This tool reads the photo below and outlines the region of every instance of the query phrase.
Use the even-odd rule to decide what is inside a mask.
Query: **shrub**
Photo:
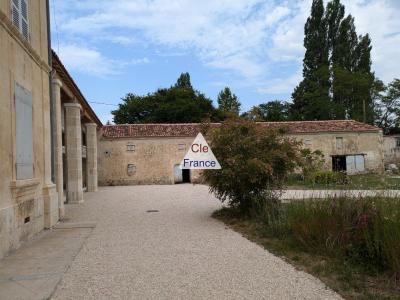
[[[304,180],[308,180],[312,179],[312,175],[316,172],[321,170],[323,166],[324,162],[324,157],[323,153],[319,150],[313,151],[307,148],[300,150],[300,154],[299,165],[303,179]]]
[[[348,183],[348,178],[346,174],[342,172],[324,171],[317,171],[313,173],[311,178],[312,178],[313,183],[319,184],[323,184],[327,185],[332,184],[344,184]]]
[[[227,202],[230,207],[236,208],[244,214],[254,211],[262,211],[265,204],[277,201],[283,181],[287,174],[295,168],[298,158],[299,144],[283,136],[281,132],[262,127],[253,122],[238,119],[224,121],[219,128],[212,131],[208,135],[212,149],[222,168],[221,170],[206,170],[203,174],[205,180],[209,185],[211,191],[223,202]]]

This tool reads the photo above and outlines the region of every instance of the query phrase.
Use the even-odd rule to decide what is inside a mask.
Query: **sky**
[[[311,0],[293,0],[287,1],[267,0],[66,0],[50,0],[51,12],[52,46],[103,123],[112,120],[111,112],[127,93],[142,95],[152,92],[159,88],[172,86],[182,72],[190,72],[192,85],[216,103],[218,93],[227,85],[238,96],[242,104],[242,111],[247,111],[253,106],[277,99],[290,101],[291,93],[301,79],[302,61],[305,50],[303,46],[304,24],[310,13]],[[378,77],[386,83],[400,76],[400,0],[342,0],[347,12],[354,16],[358,34],[370,33],[373,47],[372,53],[373,69]],[[98,104],[92,102],[106,103],[110,105]]]

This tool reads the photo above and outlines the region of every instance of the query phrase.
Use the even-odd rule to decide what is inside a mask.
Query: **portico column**
[[[65,213],[64,203],[63,186],[63,168],[62,145],[62,110],[63,110],[61,102],[61,92],[62,82],[58,79],[53,79],[52,84],[53,98],[55,102],[55,156],[55,170],[56,184],[58,196],[58,205],[60,218],[63,218]]]
[[[87,146],[86,162],[87,172],[86,170],[87,178],[87,192],[93,192],[97,191],[98,186],[97,173],[97,125],[94,123],[86,123],[86,148]]]
[[[81,118],[81,106],[77,103],[65,103],[65,131],[66,147],[67,169],[67,199],[68,203],[83,203],[82,171],[82,141]]]
[[[44,220],[43,218],[45,228],[50,228],[57,223],[59,219],[58,200],[58,195],[56,189],[56,185],[52,181],[51,175],[52,175],[51,165],[52,155],[51,143],[52,129],[50,115],[50,109],[51,101],[49,93],[44,93],[48,96],[42,98],[42,102],[43,108],[42,112],[43,114],[43,158],[44,162],[43,171],[44,179],[42,192],[43,198]],[[47,85],[47,89],[51,86]]]

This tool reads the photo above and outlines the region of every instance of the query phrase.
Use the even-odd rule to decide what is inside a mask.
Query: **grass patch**
[[[283,204],[277,208],[257,217],[243,217],[234,209],[225,208],[214,213],[213,217],[222,221],[236,231],[241,233],[250,240],[260,244],[273,253],[283,258],[297,268],[316,276],[328,286],[347,299],[400,299],[400,199],[368,198],[359,199],[306,200]]]
[[[400,189],[400,176],[391,176],[375,174],[365,174],[351,175],[347,176],[346,182],[342,183],[337,183],[333,182],[327,183],[321,183],[315,182],[311,180],[303,180],[300,175],[293,174],[289,176],[285,184],[285,189],[357,189],[368,190],[372,189],[377,190]]]

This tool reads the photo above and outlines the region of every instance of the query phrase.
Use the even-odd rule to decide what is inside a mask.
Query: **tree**
[[[213,106],[211,100],[205,97],[205,95],[193,89],[190,83],[190,77],[188,73],[183,73],[175,85],[169,88],[160,89],[153,93],[143,96],[138,96],[131,93],[122,98],[122,102],[117,110],[112,111],[114,118],[114,123],[118,124],[133,123],[184,123],[201,122],[205,120],[219,121],[220,119],[218,112]]]
[[[175,83],[175,87],[179,88],[183,88],[192,89],[194,88],[192,87],[189,73],[185,72],[187,73],[181,73],[180,77],[178,79],[176,85]]]
[[[386,87],[381,80],[375,80],[373,87],[373,97],[376,101],[377,104],[375,108],[376,110],[376,125],[382,128],[385,134],[396,133],[400,133],[400,79],[395,79]]]
[[[276,100],[272,101],[255,106],[249,111],[243,114],[242,117],[247,118],[245,119],[256,121],[268,121],[268,122],[287,121],[289,118],[289,110],[290,104],[287,102]]]
[[[298,120],[343,119],[352,119],[373,124],[374,118],[374,102],[371,94],[374,80],[374,75],[371,69],[371,40],[368,34],[358,37],[352,15],[345,16],[345,7],[337,0],[333,0],[328,3],[324,12],[323,2],[319,0],[313,0],[311,14],[306,23],[304,43],[306,50],[303,62],[303,79],[295,89],[292,95],[293,103],[289,110],[290,118]]]
[[[222,112],[227,113],[233,114],[237,116],[239,113],[241,105],[236,95],[232,93],[229,87],[225,87],[218,95],[218,104],[219,108]]]
[[[214,154],[223,168],[219,170],[205,170],[203,174],[205,180],[216,197],[230,206],[238,209],[242,214],[247,214],[269,203],[275,203],[285,178],[296,166],[299,148],[299,144],[291,139],[284,137],[281,132],[268,129],[253,122],[240,119],[233,120],[231,119],[222,123],[220,127],[212,130],[207,135]]]
[[[327,34],[327,20],[325,19],[323,0],[313,0],[310,17],[307,20],[304,31],[305,35],[304,40],[304,46],[306,50],[303,62],[303,80],[296,88],[292,95],[293,100],[293,104],[291,108],[291,115],[296,119],[302,120],[329,119],[331,115],[329,91],[330,87],[329,76],[329,52]]]

